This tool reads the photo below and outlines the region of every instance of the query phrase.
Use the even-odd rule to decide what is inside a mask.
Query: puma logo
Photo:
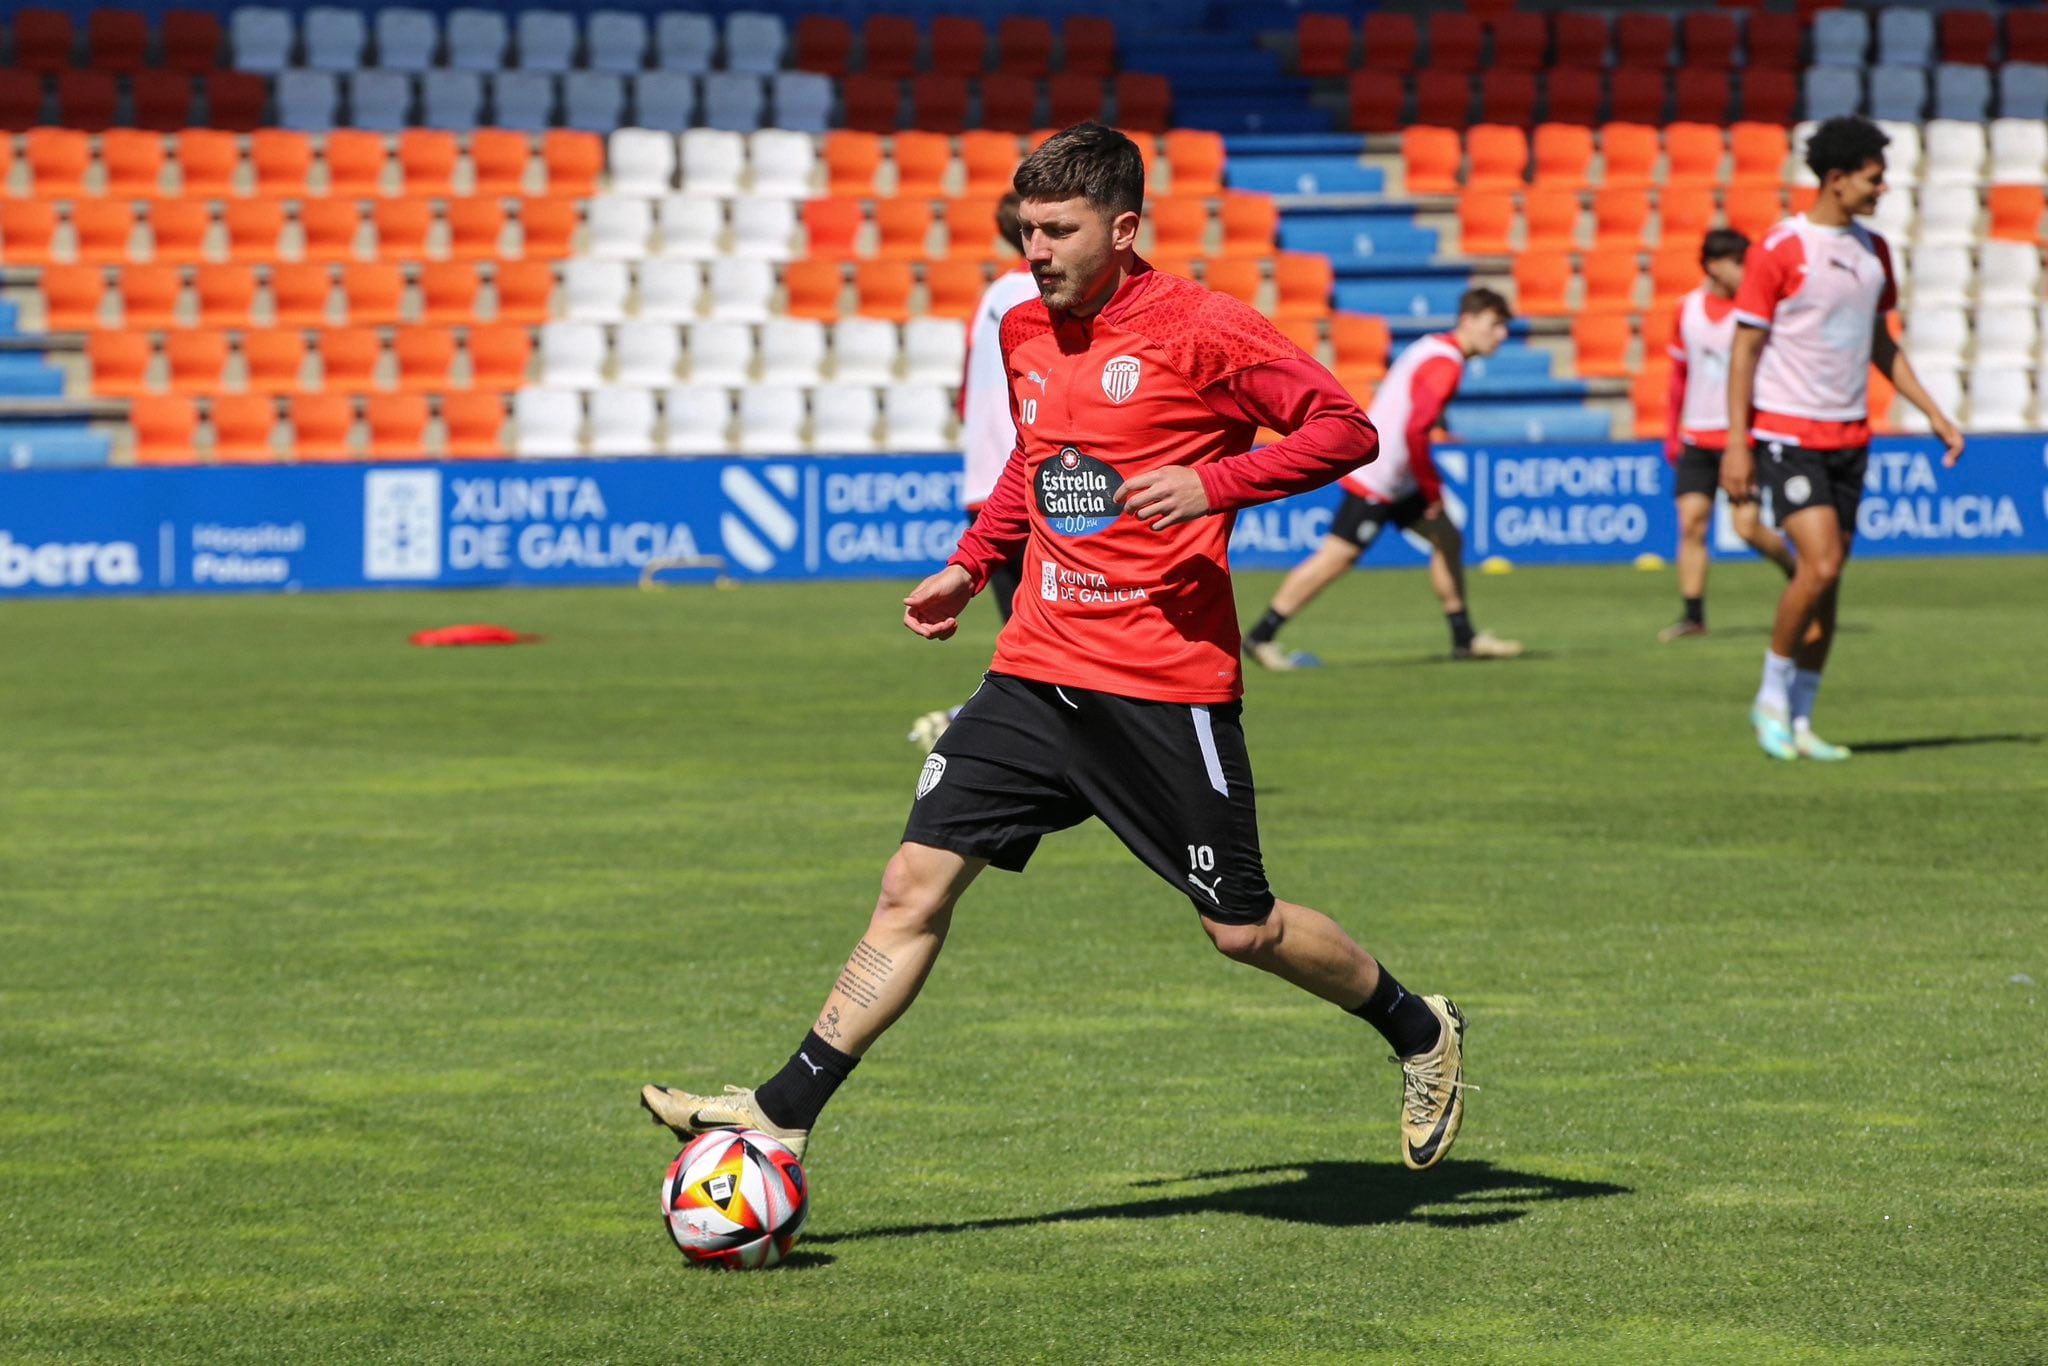
[[[1218,890],[1223,877],[1219,874],[1215,877],[1212,884],[1205,884],[1191,872],[1186,875],[1188,881],[1208,896],[1212,902],[1220,906],[1220,896]]]
[[[797,1056],[804,1064],[810,1068],[813,1076],[819,1075],[822,1071],[822,1067],[812,1062],[805,1053],[800,1052]]]

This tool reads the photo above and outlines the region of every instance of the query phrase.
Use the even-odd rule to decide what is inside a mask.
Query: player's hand
[[[1720,487],[1731,503],[1746,503],[1756,498],[1755,463],[1753,453],[1747,443],[1730,440],[1720,460]]]
[[[1951,420],[1943,414],[1930,420],[1930,431],[1945,444],[1944,468],[1951,468],[1958,463],[1965,445],[1964,437]]]
[[[1207,495],[1197,472],[1185,466],[1166,466],[1134,477],[1124,482],[1114,493],[1113,498],[1132,515],[1149,523],[1153,530],[1162,530],[1199,519],[1210,512]]]
[[[958,626],[958,615],[972,598],[973,591],[967,570],[950,564],[924,580],[905,599],[904,625],[925,639],[944,640],[955,634]]]

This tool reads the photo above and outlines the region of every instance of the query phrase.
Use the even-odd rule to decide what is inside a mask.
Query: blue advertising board
[[[177,592],[311,591],[384,587],[585,585],[632,582],[653,565],[753,579],[917,577],[941,565],[965,526],[958,459],[932,456],[578,460],[206,468],[27,470],[0,475],[0,597]],[[1438,449],[1450,514],[1464,527],[1470,558],[1502,557],[1518,565],[1623,563],[1673,552],[1676,532],[1670,469],[1653,442],[1600,445],[1450,445]],[[1925,439],[1884,439],[1873,452],[1859,524],[1858,555],[2048,553],[2048,437],[1976,437],[1959,467],[1942,469],[1937,444]],[[1232,559],[1241,568],[1288,568],[1324,536],[1342,491],[1332,488],[1240,514]],[[1386,536],[1365,562],[1395,568],[1424,562],[1419,542]],[[1748,554],[1723,520],[1716,535],[1720,552]]]

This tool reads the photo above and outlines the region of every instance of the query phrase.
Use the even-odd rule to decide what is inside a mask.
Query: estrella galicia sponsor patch
[[[1038,467],[1035,483],[1039,509],[1051,530],[1066,537],[1091,535],[1112,523],[1121,512],[1112,496],[1122,481],[1113,468],[1069,445]]]
[[[920,799],[938,786],[944,775],[947,764],[945,756],[934,753],[928,756],[922,769],[916,792],[916,798]]]

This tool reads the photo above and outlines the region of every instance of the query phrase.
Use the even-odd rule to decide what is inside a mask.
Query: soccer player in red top
[[[1215,947],[1365,1019],[1388,1040],[1404,1071],[1402,1158],[1413,1169],[1434,1166],[1453,1143],[1463,1116],[1462,1015],[1445,997],[1411,995],[1331,918],[1271,893],[1260,856],[1253,782],[1241,726],[1239,642],[1226,555],[1233,511],[1322,486],[1375,455],[1373,426],[1333,377],[1242,302],[1152,269],[1134,255],[1145,173],[1136,145],[1116,131],[1084,123],[1053,136],[1016,171],[1025,251],[1041,296],[1006,313],[1000,335],[1019,435],[1005,471],[949,564],[905,598],[905,625],[929,640],[952,636],[960,613],[1012,548],[1023,546],[1023,581],[988,675],[926,760],[902,843],[887,867],[871,922],[794,1056],[762,1086],[709,1097],[649,1085],[641,1103],[681,1137],[720,1127],[757,1127],[802,1151],[824,1103],[891,1023],[911,1004],[942,947],[955,904],[985,866],[1021,871],[1042,836],[1097,816],[1146,865],[1191,902]],[[1289,435],[1257,452],[1249,447],[1262,424]]]
[[[1666,458],[1674,466],[1679,532],[1677,568],[1683,604],[1682,618],[1659,633],[1660,643],[1706,635],[1704,598],[1709,566],[1708,536],[1727,433],[1727,376],[1736,327],[1734,295],[1741,282],[1749,239],[1735,230],[1723,228],[1707,232],[1701,246],[1701,266],[1707,280],[1681,300],[1673,343]],[[1758,503],[1749,499],[1729,507],[1734,530],[1749,545],[1789,575],[1794,567],[1782,537],[1761,523]]]
[[[1834,633],[1840,580],[1853,543],[1868,454],[1867,373],[1873,364],[1929,419],[1932,432],[1946,447],[1944,463],[1952,467],[1963,451],[1963,436],[1924,389],[1886,324],[1897,298],[1888,244],[1854,220],[1872,212],[1884,191],[1886,135],[1867,118],[1846,115],[1823,122],[1809,141],[1806,159],[1821,184],[1814,207],[1775,226],[1748,254],[1734,309],[1738,325],[1730,362],[1728,443],[1721,464],[1720,486],[1734,503],[1755,497],[1759,476],[1771,491],[1776,519],[1795,550],[1796,568],[1780,600],[1750,721],[1762,750],[1776,759],[1842,760],[1850,751],[1816,737],[1810,719]]]

